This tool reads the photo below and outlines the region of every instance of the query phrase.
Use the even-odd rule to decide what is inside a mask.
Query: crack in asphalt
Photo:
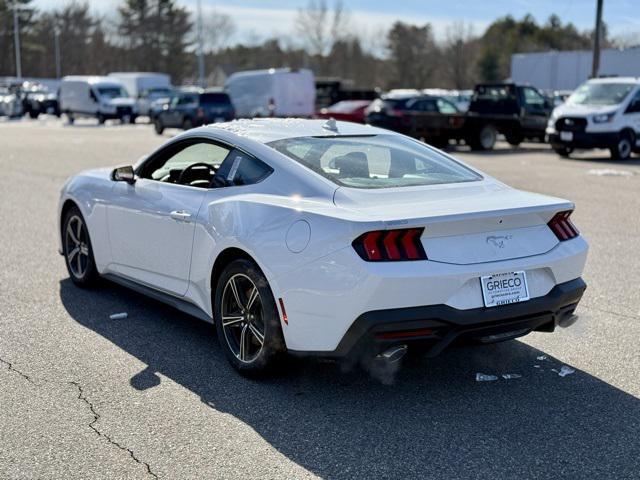
[[[610,310],[597,307],[595,307],[589,304],[582,305],[582,308],[583,307],[601,312],[610,314],[624,318],[632,319],[636,319],[640,318],[638,315],[628,314],[623,313]]]
[[[6,360],[1,357],[0,358],[0,363],[7,365],[9,371],[13,372],[21,376],[22,378],[35,385],[33,381],[30,376],[17,369],[13,366],[13,363]]]
[[[82,400],[88,407],[94,418],[88,425],[97,435],[106,439],[111,444],[124,451],[128,452],[131,458],[136,462],[144,466],[148,474],[155,478],[159,477],[152,471],[149,464],[139,459],[132,450],[118,443],[108,435],[100,431],[95,425],[100,418],[100,416],[95,409],[93,404],[85,395],[81,385],[78,382],[72,381],[68,384],[74,385],[78,391],[78,399]]]
[[[139,459],[131,449],[124,446],[114,440],[108,435],[100,431],[96,426],[96,424],[100,418],[92,402],[87,398],[81,385],[75,381],[71,381],[66,383],[73,386],[78,390],[78,399],[84,402],[88,407],[93,416],[93,420],[88,425],[97,435],[105,439],[111,444],[128,453],[131,458],[137,463],[145,467],[147,474],[157,479],[158,475],[152,471],[149,464]],[[8,371],[14,372],[30,383],[36,385],[31,376],[28,375],[14,367],[12,362],[10,362],[1,357],[0,358],[0,363],[4,364],[8,367]]]

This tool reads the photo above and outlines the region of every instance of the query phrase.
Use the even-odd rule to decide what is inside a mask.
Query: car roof
[[[589,83],[629,83],[640,84],[640,78],[636,77],[617,77],[613,76],[611,77],[594,78],[589,80]]]
[[[200,128],[213,133],[217,130],[222,130],[238,136],[247,138],[263,144],[282,139],[301,137],[328,137],[387,134],[396,135],[390,131],[366,125],[330,120],[318,119],[318,120],[294,118],[257,118],[253,119],[243,119],[230,122],[213,124]]]
[[[91,76],[73,75],[62,77],[62,82],[86,82],[93,85],[98,84],[123,86],[122,82],[118,81],[116,78],[107,76]]]

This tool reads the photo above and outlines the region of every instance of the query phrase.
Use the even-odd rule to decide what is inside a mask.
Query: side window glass
[[[539,108],[543,108],[545,104],[545,101],[543,96],[533,89],[528,87],[524,89],[524,101],[526,106],[530,107]]]
[[[215,144],[205,142],[201,142],[186,146],[164,160],[153,166],[150,172],[147,172],[147,177],[155,180],[172,183],[177,183],[182,173],[186,168],[196,164],[204,164],[197,169],[192,169],[193,173],[189,175],[189,179],[194,176],[193,180],[210,180],[213,175],[220,167],[220,166],[229,153],[229,149]]]
[[[437,102],[437,106],[440,113],[445,114],[453,114],[457,113],[457,110],[455,106],[451,103],[447,101],[442,99],[438,99]]]
[[[263,162],[241,151],[235,150],[224,163],[218,172],[218,176],[223,177],[229,186],[237,186],[254,184],[259,182],[268,176],[273,170]]]
[[[634,96],[630,102],[625,113],[640,113],[640,89]]]
[[[91,100],[97,103],[98,101],[98,100],[95,93],[92,89],[89,89],[89,96]]]

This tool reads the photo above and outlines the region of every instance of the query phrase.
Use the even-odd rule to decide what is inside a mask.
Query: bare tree
[[[336,42],[343,38],[348,24],[348,13],[344,8],[343,0],[336,0],[334,3],[333,11],[330,10],[326,0],[309,0],[307,7],[303,9],[299,9],[295,22],[295,30],[305,41],[312,55],[326,55],[331,49]]]
[[[228,15],[214,10],[205,16],[203,23],[203,36],[204,50],[208,52],[216,52],[229,44],[230,38],[236,30],[236,26],[231,17]]]
[[[447,28],[442,61],[445,68],[446,79],[446,83],[452,87],[458,89],[469,88],[473,86],[476,80],[475,58],[478,50],[478,41],[474,34],[472,25],[461,22],[455,22]]]

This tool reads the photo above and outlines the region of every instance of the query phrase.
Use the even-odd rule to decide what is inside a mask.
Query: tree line
[[[292,28],[298,40],[294,43],[290,37],[272,38],[251,45],[241,44],[230,45],[228,40],[236,28],[231,17],[215,12],[205,16],[203,31],[207,80],[210,85],[222,84],[226,75],[239,70],[287,66],[294,68],[308,67],[314,70],[316,76],[348,79],[359,88],[468,88],[481,81],[499,81],[509,77],[511,53],[557,50],[589,49],[592,44],[592,31],[583,31],[553,15],[541,25],[529,14],[518,20],[508,15],[496,20],[483,32],[477,34],[469,24],[453,22],[442,39],[435,38],[432,24],[416,25],[396,21],[386,31],[370,37],[353,33],[352,20],[341,0],[329,5],[327,0],[310,0],[307,7],[299,10]],[[196,39],[196,21],[192,14],[175,0],[122,0],[116,12],[106,17],[94,14],[86,1],[72,0],[57,9],[40,11],[34,7],[31,0],[0,0],[0,76],[15,76],[13,6],[17,7],[20,28],[22,76],[56,77],[56,57],[62,74],[105,74],[112,71],[156,71],[168,73],[175,84],[197,82]],[[607,38],[605,27],[604,47],[616,44]]]

